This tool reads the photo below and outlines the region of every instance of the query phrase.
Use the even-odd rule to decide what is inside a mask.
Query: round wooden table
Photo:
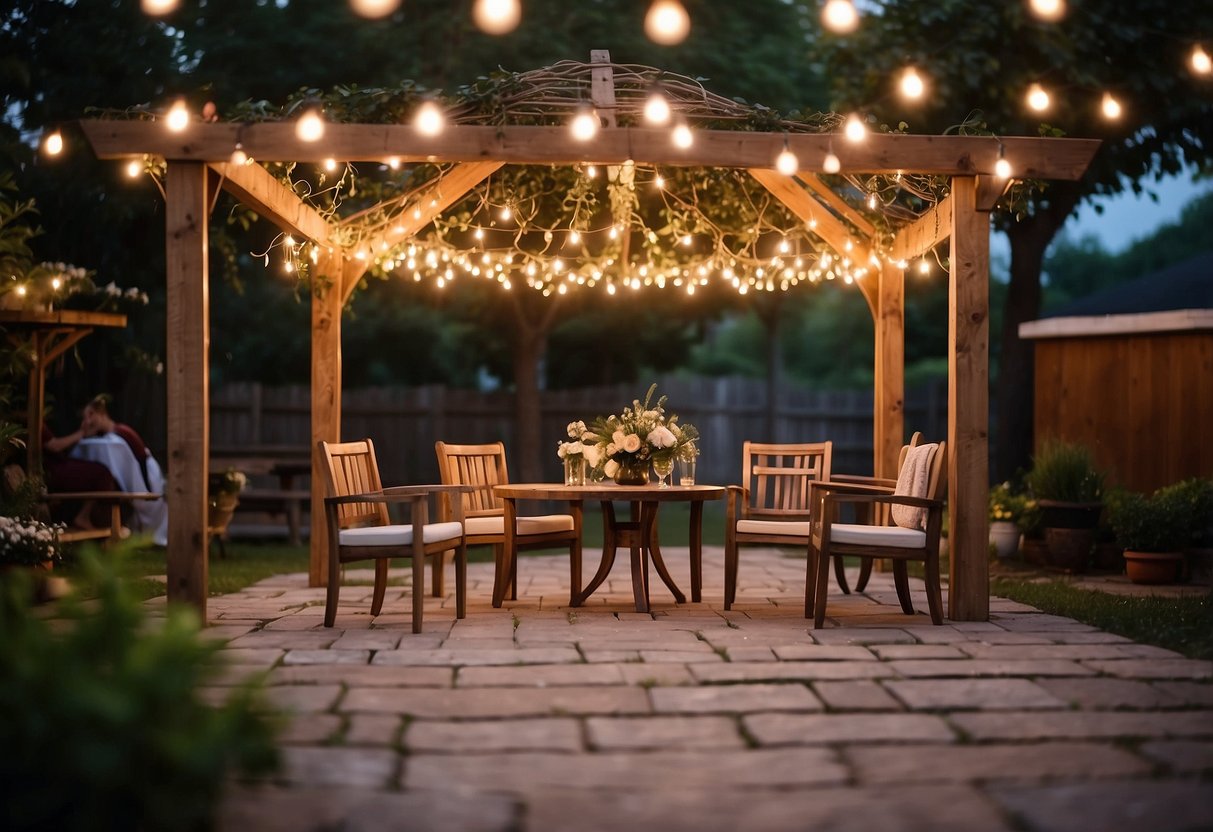
[[[648,569],[649,558],[677,603],[685,603],[686,598],[671,577],[661,555],[656,522],[660,505],[665,502],[689,502],[691,507],[689,534],[691,586],[691,601],[701,601],[702,571],[702,514],[704,501],[723,499],[727,490],[721,486],[704,485],[659,487],[655,484],[640,486],[622,486],[609,482],[581,486],[543,483],[506,484],[493,487],[494,493],[504,500],[504,525],[503,568],[511,572],[517,556],[515,530],[518,500],[544,500],[568,502],[576,515],[580,513],[585,500],[601,501],[604,523],[603,555],[598,571],[583,592],[580,588],[580,563],[572,564],[571,606],[580,606],[605,580],[613,567],[617,548],[626,547],[630,551],[633,588],[636,610],[641,613],[650,611]],[[614,502],[629,503],[629,520],[619,520],[614,510]]]

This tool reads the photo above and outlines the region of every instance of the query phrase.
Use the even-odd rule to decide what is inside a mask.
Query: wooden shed
[[[1213,252],[1064,307],[1057,316],[1021,324],[1020,337],[1035,341],[1035,389],[1034,426],[1036,446],[1054,436],[1088,446],[1113,483],[1144,492],[1193,476],[1213,477],[1213,257]],[[1205,308],[1165,308],[1181,302]]]

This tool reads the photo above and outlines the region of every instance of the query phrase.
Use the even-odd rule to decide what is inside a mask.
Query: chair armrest
[[[894,504],[933,509],[942,508],[944,504],[943,500],[915,497],[907,495],[875,494],[828,493],[825,498],[826,503],[871,503]]]
[[[832,473],[830,479],[831,482],[862,484],[885,487],[892,489],[896,487],[897,480],[893,478],[878,477],[865,475],[836,474]]]
[[[748,515],[749,497],[749,491],[747,487],[742,485],[727,485],[726,489],[727,503],[727,517],[734,522],[739,519],[743,519]]]
[[[816,481],[809,481],[810,492],[814,499],[816,494],[822,493],[827,494],[841,493],[863,495],[886,495],[892,493],[892,488],[870,483],[862,483],[841,481],[831,478],[830,480]]]

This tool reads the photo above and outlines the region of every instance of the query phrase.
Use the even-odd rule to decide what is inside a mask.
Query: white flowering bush
[[[593,447],[596,461],[586,460],[595,467],[601,465],[606,476],[614,478],[621,466],[648,465],[653,459],[667,460],[686,455],[700,435],[693,425],[679,423],[677,414],[667,415],[665,409],[666,397],[662,396],[654,405],[652,398],[657,385],[652,384],[643,402],[635,400],[617,416],[597,417],[589,430],[584,431],[580,443],[583,448]]]
[[[0,516],[0,564],[31,565],[39,565],[48,562],[58,562],[62,556],[59,536],[64,527],[62,524],[47,524],[34,519],[8,516]]]

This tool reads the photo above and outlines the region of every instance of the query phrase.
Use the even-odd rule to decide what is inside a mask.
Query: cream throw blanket
[[[931,467],[934,456],[939,447],[937,443],[931,443],[910,448],[900,471],[894,494],[902,496],[927,497]],[[900,527],[912,529],[925,530],[928,512],[926,508],[900,505],[894,504],[891,510],[893,522]]]

